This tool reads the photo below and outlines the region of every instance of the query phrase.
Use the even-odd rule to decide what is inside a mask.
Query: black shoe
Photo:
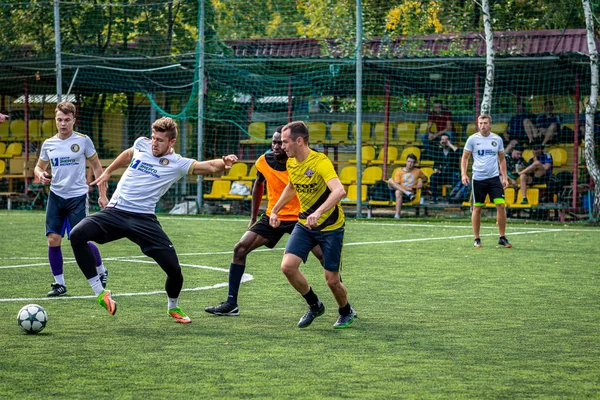
[[[506,238],[506,237],[503,236],[499,238],[498,243],[500,245],[504,246],[506,248],[511,248],[512,246]]]
[[[412,202],[415,198],[416,197],[415,194],[410,194],[408,197],[409,201],[410,201]]]
[[[205,311],[212,314],[222,316],[239,316],[239,309],[237,305],[233,305],[227,302],[223,302],[217,306],[210,306],[205,308]]]
[[[482,248],[482,245],[481,240],[482,239],[478,238],[474,240],[474,243],[473,247],[476,248]]]
[[[298,327],[303,328],[308,327],[313,321],[316,317],[320,316],[324,313],[325,309],[324,305],[320,300],[316,308],[309,307],[308,311],[304,314],[298,323]]]
[[[100,280],[103,287],[104,288],[106,288],[108,277],[109,273],[107,269],[106,272],[99,275]]]
[[[339,315],[339,316],[337,320],[333,325],[334,329],[341,329],[348,328],[349,326],[354,320],[357,316],[357,314],[353,308],[351,306],[350,313],[346,315]]]
[[[66,295],[67,291],[66,285],[62,285],[58,283],[52,283],[51,286],[52,290],[47,293],[48,298],[49,297],[56,297]]]

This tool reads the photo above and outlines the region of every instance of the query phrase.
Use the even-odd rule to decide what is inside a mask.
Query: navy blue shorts
[[[329,231],[310,230],[301,223],[296,223],[293,231],[287,243],[285,252],[300,257],[305,264],[309,254],[316,245],[320,245],[323,253],[324,262],[323,266],[325,270],[336,272],[341,270],[342,262],[342,255],[344,231],[344,227]]]
[[[65,199],[50,191],[47,203],[46,214],[46,236],[50,233],[54,233],[64,237],[65,231],[70,239],[70,231],[82,220],[88,215],[88,194],[68,199]]]

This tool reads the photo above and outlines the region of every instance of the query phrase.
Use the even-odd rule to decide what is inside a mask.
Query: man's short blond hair
[[[157,132],[166,133],[169,140],[176,139],[177,137],[177,124],[172,118],[168,117],[162,117],[154,122],[152,126],[152,130]]]
[[[55,110],[55,113],[59,112],[59,111],[65,114],[69,114],[73,115],[74,118],[76,113],[76,108],[74,104],[70,102],[66,101],[61,101],[63,102],[58,103]]]
[[[490,123],[492,123],[492,117],[488,114],[481,114],[478,118],[478,120],[482,119],[486,119],[489,120]]]

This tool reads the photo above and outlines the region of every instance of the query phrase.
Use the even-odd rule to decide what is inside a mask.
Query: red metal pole
[[[24,83],[24,129],[25,133],[24,150],[25,159],[24,172],[24,193],[28,193],[28,178],[29,170],[28,172],[29,150],[29,107],[28,82],[26,77]]]
[[[577,193],[578,171],[578,143],[579,121],[579,112],[580,90],[580,80],[578,74],[575,81],[575,111],[574,132],[574,136],[573,165],[573,179],[572,202],[572,208],[576,208],[577,202]]]
[[[390,83],[389,78],[390,77],[386,76],[385,85],[385,99],[384,122],[384,143],[383,174],[384,180],[387,176],[388,147],[389,140],[388,139],[389,126],[390,106]]]
[[[293,121],[292,120],[292,108],[293,110],[292,103],[292,74],[289,74],[288,85],[288,123]]]

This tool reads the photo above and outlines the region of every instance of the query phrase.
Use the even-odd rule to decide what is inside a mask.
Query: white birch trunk
[[[482,0],[481,4],[485,34],[486,48],[486,73],[484,93],[481,105],[481,114],[490,114],[491,110],[493,90],[494,86],[494,42],[489,7],[489,0]],[[495,133],[501,133],[500,131]]]
[[[591,74],[591,89],[590,98],[586,110],[585,139],[585,160],[587,169],[594,182],[595,194],[592,214],[594,219],[598,217],[600,210],[600,171],[594,157],[594,120],[598,99],[598,85],[599,81],[598,70],[598,52],[595,41],[593,16],[589,0],[582,0],[585,15],[590,62]]]

